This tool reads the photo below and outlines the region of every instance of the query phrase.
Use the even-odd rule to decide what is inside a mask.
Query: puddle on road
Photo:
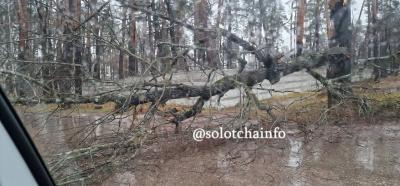
[[[138,185],[136,179],[135,174],[134,174],[131,172],[123,172],[125,173],[120,173],[116,174],[109,179],[108,179],[103,183],[101,184],[104,186],[117,186],[115,185],[124,186],[131,186]]]
[[[359,125],[340,127],[327,126],[319,132],[322,136],[304,144],[304,137],[289,136],[285,141],[227,141],[219,147],[210,146],[210,150],[190,151],[194,147],[189,145],[184,153],[180,153],[158,165],[158,169],[153,172],[142,169],[136,170],[136,177],[138,185],[151,185],[158,182],[147,182],[146,180],[153,175],[158,175],[157,180],[164,180],[161,185],[200,185],[234,185],[400,185],[400,125],[393,123],[387,123],[380,125]],[[164,146],[160,152],[160,156],[170,147]],[[193,171],[195,166],[200,171]],[[131,165],[136,165],[135,160]],[[195,146],[200,144],[191,144]],[[195,162],[202,162],[201,164]]]
[[[294,168],[296,168],[300,166],[302,162],[302,158],[303,154],[302,155],[301,149],[303,145],[303,142],[295,138],[293,140],[290,136],[289,138],[290,146],[290,150],[288,162],[287,166]]]
[[[370,171],[373,171],[374,169],[374,157],[375,159],[374,152],[374,147],[375,145],[373,140],[369,138],[368,139],[360,141],[357,143],[356,154],[356,161],[366,169]]]

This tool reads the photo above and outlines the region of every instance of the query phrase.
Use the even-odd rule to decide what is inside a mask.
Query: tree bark
[[[28,60],[29,58],[29,42],[28,33],[29,35],[28,28],[29,30],[28,14],[27,1],[25,0],[18,0],[16,4],[17,4],[18,15],[19,31],[19,48],[18,59],[22,61]],[[16,83],[17,96],[22,97],[32,96],[33,92],[28,82],[27,82],[23,79],[17,76]],[[16,71],[23,74],[30,74],[30,65],[29,65],[25,63],[20,63],[17,67]]]
[[[81,20],[80,22],[81,14],[81,0],[75,0],[73,10],[74,20],[75,18],[74,25],[74,29],[73,27],[75,37],[74,38],[74,64],[78,65],[79,66],[74,66],[74,78],[75,90],[75,94],[79,96],[82,96],[82,70],[80,65],[82,65],[82,48],[83,50],[82,42],[82,38],[80,26]]]
[[[314,42],[315,50],[316,51],[318,52],[320,49],[320,29],[321,21],[320,16],[321,12],[320,7],[320,0],[316,0],[315,15],[315,23],[316,21],[315,28],[315,38]]]
[[[155,54],[154,37],[154,33],[152,19],[153,16],[149,13],[146,13],[147,22],[148,30],[148,40],[150,52],[149,50],[148,54],[149,52],[149,56],[150,62],[153,62],[155,59]],[[153,2],[150,0],[145,1],[151,5],[149,6],[153,6]],[[151,74],[152,72],[154,70],[151,70]]]
[[[51,52],[52,48],[51,43],[47,37],[49,36],[48,22],[50,12],[49,11],[49,7],[51,8],[50,4],[44,2],[44,4],[43,5],[37,1],[36,2],[36,8],[38,15],[40,22],[39,20],[41,38],[40,43],[41,47],[42,59],[43,62],[48,62],[52,60],[54,56],[53,56]],[[54,73],[53,65],[51,64],[47,64],[42,66],[42,76],[44,81],[45,87],[43,87],[43,95],[46,97],[50,97],[54,96],[54,89],[52,81],[53,81],[52,73]]]
[[[305,12],[306,0],[298,0],[297,20],[297,35],[296,39],[297,51],[297,55],[301,55],[303,50],[304,45],[303,41],[304,37],[304,24]]]
[[[381,42],[380,34],[381,35],[382,35],[380,32],[380,28],[379,30],[380,25],[378,22],[379,5],[378,0],[372,0],[372,27],[373,47],[373,57],[375,58],[374,63],[374,68],[373,72],[374,76],[374,80],[377,81],[381,78],[386,76],[386,67],[385,62],[378,58],[383,55],[381,55],[382,50],[380,50]]]
[[[101,79],[101,72],[100,68],[101,64],[101,60],[100,56],[102,52],[102,42],[100,41],[101,33],[101,28],[99,24],[100,20],[99,22],[100,17],[96,14],[94,19],[94,23],[93,28],[94,26],[94,31],[93,29],[95,40],[94,38],[95,48],[95,61],[92,68],[93,68],[93,78],[99,80]],[[96,0],[91,0],[91,4],[96,6],[97,8],[98,1]]]
[[[196,50],[197,55],[196,58],[198,64],[201,65],[205,66],[207,51],[208,50],[204,49],[208,47],[208,37],[207,32],[203,30],[196,30],[194,34],[194,40],[197,47],[199,47],[200,48]],[[200,0],[195,3],[194,21],[196,26],[203,29],[208,28],[208,20],[207,5],[207,1],[205,0]]]
[[[64,29],[63,32],[64,38],[62,50],[62,59],[63,63],[67,63],[72,64],[74,63],[74,45],[73,41],[75,40],[73,34],[73,28],[74,24],[73,20],[69,17],[69,18],[64,19],[63,24]],[[73,94],[72,89],[74,86],[74,78],[73,74],[74,74],[72,66],[68,65],[61,65],[59,68],[59,73],[60,77],[58,82],[59,92],[58,92],[61,97],[68,97]],[[68,0],[63,2],[64,4],[64,9],[66,14],[69,15],[73,15],[74,0]]]
[[[234,68],[234,61],[236,53],[237,52],[233,51],[234,47],[232,41],[228,40],[225,40],[225,47],[224,51],[226,52],[226,65],[227,69],[231,69]],[[228,32],[231,32],[232,30],[232,13],[231,0],[228,0],[226,10],[226,16],[225,18],[227,19],[226,23],[228,26]],[[259,2],[262,3],[262,1]]]
[[[173,10],[170,0],[164,0],[165,4],[168,15],[170,19],[169,25],[169,29],[170,38],[172,45],[170,45],[172,56],[172,66],[176,66],[175,65],[177,61],[177,53],[178,49],[176,46],[176,44],[178,44],[176,36],[175,27],[175,10]]]
[[[121,42],[121,47],[124,47],[125,45],[125,39],[126,33],[127,27],[126,29],[127,22],[126,24],[127,16],[127,7],[123,7],[122,23],[121,34],[122,35]],[[121,48],[119,51],[119,56],[118,69],[119,79],[123,79],[125,78],[124,67],[124,59],[125,53]]]
[[[343,47],[347,50],[346,54],[340,54],[333,56],[334,60],[330,60],[329,65],[327,71],[327,79],[340,79],[335,83],[339,83],[337,92],[338,91],[342,93],[343,97],[345,97],[352,94],[351,88],[350,83],[351,85],[351,41],[352,37],[351,24],[351,14],[350,3],[346,1],[342,0],[330,0],[336,2],[330,4],[331,18],[333,22],[333,35],[330,39],[330,47]],[[338,95],[328,91],[328,106],[332,106],[337,104],[342,101],[342,97],[338,96]]]
[[[154,44],[156,47],[157,48],[156,57],[159,58],[161,53],[163,53],[164,45],[160,45],[159,43],[162,39],[162,33],[160,24],[160,20],[158,14],[156,14],[152,13],[157,11],[157,5],[155,1],[156,0],[151,0],[151,12],[145,12],[148,14],[152,15],[153,17],[154,38]],[[163,66],[162,62],[159,62],[158,66],[159,66],[160,71],[163,71]]]
[[[129,54],[128,61],[128,72],[129,76],[133,76],[137,74],[138,72],[138,65],[136,57],[135,58],[136,52],[137,41],[136,34],[137,33],[136,26],[136,18],[134,14],[134,11],[132,11],[130,15],[130,21],[129,36],[130,38],[128,46],[129,50],[130,51],[133,55],[130,55]]]
[[[367,28],[365,36],[365,41],[364,45],[365,53],[365,57],[367,60],[370,56],[370,46],[369,48],[370,41],[371,25],[371,2],[369,1],[367,1]]]
[[[335,6],[335,1],[333,0],[324,0],[326,1],[325,6],[325,19],[326,23],[325,21],[326,27],[326,35],[328,39],[328,40],[332,38],[333,37],[332,30],[331,19],[330,17],[331,7]],[[329,44],[328,45],[329,47]]]

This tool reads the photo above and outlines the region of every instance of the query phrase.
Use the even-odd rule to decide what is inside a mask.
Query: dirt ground
[[[189,135],[178,135],[165,138],[158,138],[156,142],[142,150],[139,156],[127,164],[104,182],[103,185],[400,185],[400,126],[398,122],[385,122],[374,124],[359,124],[336,126],[323,126],[314,131],[312,136],[305,137],[296,126],[288,126],[284,129],[290,134],[285,140],[205,140],[201,142],[194,142]]]

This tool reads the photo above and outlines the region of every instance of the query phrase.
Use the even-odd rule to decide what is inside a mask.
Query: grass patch
[[[326,91],[311,93],[293,93],[282,96],[278,96],[261,101],[264,103],[272,105],[278,105],[277,109],[273,111],[279,118],[284,118],[289,122],[293,122],[304,125],[319,123],[330,124],[347,124],[362,121],[367,122],[381,120],[391,120],[400,118],[400,92],[396,87],[400,85],[400,76],[385,78],[379,82],[371,81],[365,81],[355,84],[353,91],[356,96],[365,99],[367,102],[369,109],[365,110],[352,100],[346,101],[338,105],[328,109],[327,104],[327,95]]]

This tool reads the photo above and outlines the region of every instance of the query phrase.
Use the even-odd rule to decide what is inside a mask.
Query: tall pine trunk
[[[54,72],[53,65],[49,64],[46,63],[50,62],[53,58],[52,49],[51,43],[49,38],[48,40],[49,33],[48,24],[49,20],[48,20],[50,16],[49,7],[51,8],[51,3],[47,3],[41,4],[36,1],[36,8],[38,15],[40,21],[39,22],[40,33],[41,37],[40,41],[42,57],[42,60],[45,64],[42,65],[42,79],[43,77],[45,87],[43,89],[43,95],[46,97],[50,97],[54,96],[54,89],[52,81],[54,77],[51,76]]]
[[[197,53],[196,60],[199,65],[201,65],[205,66],[207,62],[207,58],[206,56],[208,44],[208,37],[209,37],[205,31],[201,30],[196,30],[194,35],[194,39],[195,43],[198,48],[195,53]],[[201,29],[203,29],[208,27],[208,18],[207,5],[207,1],[205,0],[200,0],[195,3],[194,22],[197,27]]]
[[[296,39],[297,51],[297,55],[301,55],[303,51],[304,45],[303,41],[304,37],[304,26],[305,10],[306,0],[298,0],[297,20],[297,33]]]
[[[22,74],[29,75],[30,75],[30,70],[31,66],[26,63],[24,63],[24,61],[29,60],[29,42],[28,31],[29,27],[28,14],[27,1],[25,0],[18,0],[16,4],[17,4],[18,15],[19,31],[19,41],[18,60],[22,61],[17,67],[16,71]],[[17,77],[16,80],[16,84],[17,96],[22,97],[32,96],[33,92],[32,87],[31,89],[30,84],[21,77]]]
[[[125,53],[123,49],[121,48],[125,47],[125,39],[127,27],[126,28],[127,22],[127,7],[123,7],[122,27],[121,29],[122,35],[120,48],[119,51],[118,68],[119,79],[123,79],[125,78],[124,65],[124,59]]]
[[[320,49],[320,34],[321,20],[320,16],[321,12],[320,5],[320,0],[316,0],[315,15],[315,34],[314,32],[315,38],[314,42],[315,50],[315,51],[319,51]]]
[[[378,59],[379,55],[379,44],[380,46],[379,40],[378,16],[378,0],[372,0],[372,17],[371,15],[372,21],[372,27],[373,47],[373,57],[375,58],[374,61],[374,68],[373,72],[375,81],[379,80],[383,74],[383,70],[381,68],[380,60]]]
[[[133,55],[136,55],[136,47],[137,43],[136,34],[136,20],[133,10],[130,15],[130,24],[129,33],[130,39],[128,44],[128,48],[131,54],[129,55],[128,60],[128,72],[129,76],[132,76],[137,74],[138,72],[138,65],[136,57]]]
[[[82,67],[81,69],[82,61],[82,50],[83,48],[82,43],[82,39],[80,26],[81,10],[81,0],[74,0],[73,14],[75,20],[73,28],[74,32],[74,60],[74,64],[76,65],[74,69],[74,76],[75,94],[81,96],[82,94]]]
[[[350,2],[342,0],[331,0],[330,6],[331,14],[331,18],[333,22],[333,34],[329,41],[330,41],[330,47],[343,47],[347,49],[347,54],[336,54],[331,57],[327,71],[327,79],[340,79],[333,82],[338,85],[338,89],[336,91],[341,93],[343,97],[352,94],[350,83],[351,85],[351,41],[352,37],[351,24],[351,15]],[[331,106],[338,104],[342,101],[342,97],[329,91],[328,92],[328,105]]]

